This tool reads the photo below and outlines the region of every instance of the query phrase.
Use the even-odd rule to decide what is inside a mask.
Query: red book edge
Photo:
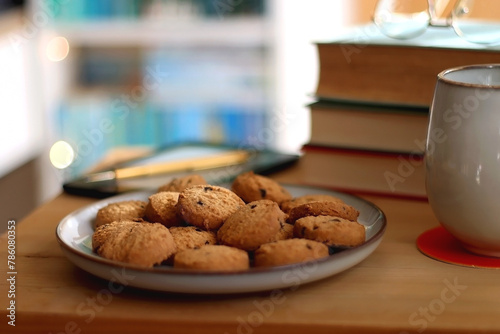
[[[410,158],[416,160],[423,161],[425,155],[418,153],[407,153],[385,152],[361,150],[332,147],[319,146],[319,145],[306,144],[302,146],[301,152],[314,152],[333,153],[337,155],[364,156],[368,156],[386,159],[394,159],[401,157]],[[358,196],[373,196],[409,200],[429,202],[427,196],[423,195],[417,195],[383,192],[381,191],[356,189],[339,187],[327,186],[323,184],[315,184],[311,182],[307,182],[305,185],[321,187]]]

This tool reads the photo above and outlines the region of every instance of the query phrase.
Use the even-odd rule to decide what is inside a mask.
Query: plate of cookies
[[[246,172],[238,176],[229,184],[208,184],[202,176],[193,174],[174,179],[154,190],[127,193],[102,200],[69,214],[57,225],[56,236],[64,254],[75,265],[92,274],[113,282],[145,289],[169,292],[203,294],[222,294],[254,292],[289,288],[330,277],[353,267],[373,253],[382,240],[386,227],[386,216],[377,206],[359,197],[318,187],[281,184],[266,176]]]

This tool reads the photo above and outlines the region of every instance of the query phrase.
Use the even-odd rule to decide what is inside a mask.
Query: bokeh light
[[[70,47],[67,39],[61,36],[59,36],[51,39],[48,43],[46,47],[46,54],[49,60],[56,62],[64,60],[68,56]]]
[[[59,169],[64,169],[71,165],[75,157],[75,152],[71,145],[64,141],[58,141],[53,144],[50,150],[49,156],[51,162],[53,166]]]

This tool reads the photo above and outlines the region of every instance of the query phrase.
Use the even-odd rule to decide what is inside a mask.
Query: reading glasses
[[[490,45],[500,44],[500,0],[456,0],[454,6],[451,0],[379,0],[375,9],[373,20],[381,32],[386,36],[397,39],[408,39],[416,37],[424,33],[429,26],[452,27],[456,34],[467,41],[472,43]],[[441,15],[447,11],[451,11],[447,17],[441,19]]]

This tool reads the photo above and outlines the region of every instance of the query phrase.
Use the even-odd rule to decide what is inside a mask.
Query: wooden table
[[[356,266],[338,275],[313,283],[285,290],[278,296],[265,292],[240,295],[220,296],[185,295],[146,291],[126,286],[120,288],[79,269],[64,257],[55,238],[55,227],[65,215],[96,200],[62,194],[36,210],[24,220],[16,223],[15,298],[8,297],[10,285],[7,263],[8,235],[4,234],[0,240],[1,268],[4,279],[0,280],[1,333],[175,333],[334,333],[487,333],[500,332],[500,271],[489,269],[475,269],[442,263],[422,255],[415,246],[417,235],[438,224],[427,202],[423,201],[373,196],[364,196],[384,210],[388,220],[388,229],[381,244],[372,255]],[[15,327],[8,325],[9,303],[15,299]],[[287,173],[275,175],[281,181],[301,181],[288,179]]]

